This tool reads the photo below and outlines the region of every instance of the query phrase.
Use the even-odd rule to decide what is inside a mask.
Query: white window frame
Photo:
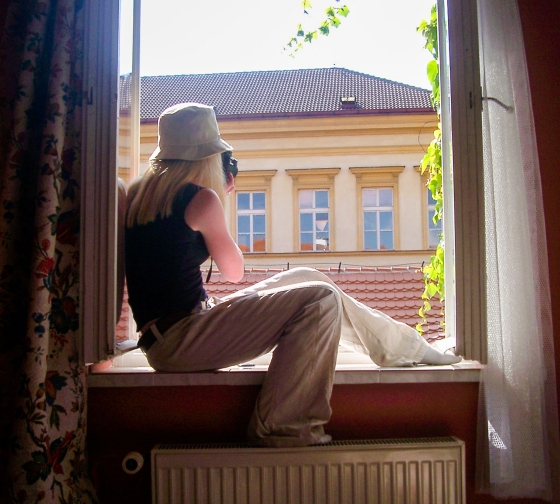
[[[286,173],[292,178],[293,182],[294,234],[294,252],[301,253],[315,253],[318,251],[302,251],[300,240],[300,222],[299,191],[303,189],[306,190],[326,190],[329,194],[329,248],[328,252],[336,251],[335,218],[335,208],[334,179],[340,171],[340,168],[309,168],[305,169],[287,169]],[[325,253],[323,250],[318,253]]]
[[[302,238],[302,234],[312,234],[312,252],[324,251],[322,250],[318,249],[318,233],[327,233],[327,244],[324,250],[325,251],[330,251],[331,234],[331,216],[330,207],[331,203],[330,192],[328,188],[305,189],[301,188],[298,191],[298,215],[299,231],[298,235],[299,239],[299,252],[306,252],[301,248],[303,247]],[[300,202],[301,195],[304,191],[312,193],[313,206],[309,208],[302,208]],[[312,227],[311,231],[305,231],[301,229],[302,215],[310,215],[312,218]],[[319,192],[327,193],[328,207],[316,207],[317,193]],[[317,218],[319,214],[328,214],[326,228],[328,229],[318,230],[317,223]]]
[[[271,193],[271,181],[277,172],[274,168],[269,170],[243,170],[239,172],[235,180],[235,190],[233,204],[230,205],[230,229],[233,230],[232,235],[237,238],[237,192],[264,192],[266,200],[266,234],[265,245],[266,251],[271,250],[271,243],[273,230],[271,224],[271,210],[272,206]],[[263,252],[254,252],[255,255]]]
[[[454,208],[454,219],[445,219],[446,254],[452,254],[445,262],[451,270],[446,271],[446,325],[449,332],[457,337],[457,352],[468,359],[486,362],[485,308],[486,304],[484,237],[484,197],[482,171],[481,112],[482,105],[478,51],[476,0],[438,0],[440,31],[440,58],[442,62],[451,60],[452,66],[441,64],[442,82],[442,125],[444,133],[452,131],[443,145],[444,163],[453,158],[453,180],[448,170],[444,176],[444,192],[453,196],[445,198],[445,213]],[[81,358],[84,363],[94,363],[113,357],[117,352],[115,341],[116,291],[116,250],[117,156],[118,107],[117,98],[119,73],[118,62],[119,4],[111,0],[85,0],[86,22],[84,96],[88,96],[85,113],[83,151],[83,175],[81,191],[81,275],[80,320],[83,339]],[[334,211],[331,207],[331,229],[335,230]],[[334,235],[331,240],[331,250],[335,250]]]
[[[362,211],[363,223],[362,227],[363,245],[363,250],[366,251],[396,250],[395,241],[395,220],[394,191],[392,187],[372,187],[370,188],[362,188]],[[376,247],[372,249],[366,249],[366,229],[365,216],[367,212],[375,215],[377,236]],[[386,190],[391,191],[391,205],[389,206],[378,205],[372,206],[366,206],[365,202],[364,193],[366,191],[375,191],[377,201],[379,201],[380,196],[378,192],[382,190]],[[385,249],[381,247],[381,233],[384,231],[390,231],[392,239],[392,247]],[[390,230],[381,229],[381,212],[391,212],[391,223]]]
[[[350,167],[350,172],[356,177],[357,191],[358,195],[357,202],[358,228],[361,232],[359,233],[358,250],[365,250],[363,208],[363,189],[376,188],[392,188],[393,192],[393,250],[400,250],[400,229],[399,196],[398,185],[399,177],[405,167],[403,166],[378,166],[376,167]]]
[[[240,234],[247,235],[249,236],[249,250],[242,252],[247,253],[261,252],[266,253],[267,251],[266,243],[268,231],[267,220],[268,203],[267,198],[267,192],[264,190],[236,190],[235,194],[236,202],[236,240],[239,247],[239,238]],[[260,216],[264,217],[264,233],[259,232],[258,234],[264,234],[264,241],[265,245],[263,251],[257,251],[253,250],[254,246],[254,237],[256,233],[254,230],[254,216]],[[238,204],[238,197],[242,194],[249,194],[250,206],[253,207],[254,194],[263,194],[265,202],[264,204],[264,208],[260,209],[248,208],[250,209],[239,209]],[[249,232],[241,233],[239,229],[239,217],[249,217]]]

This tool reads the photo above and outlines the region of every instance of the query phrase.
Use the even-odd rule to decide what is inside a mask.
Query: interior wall
[[[258,392],[258,387],[201,386],[197,387],[167,387],[90,389],[88,403],[88,443],[92,475],[103,504],[129,502],[141,504],[151,502],[149,456],[150,449],[158,442],[241,441]],[[467,500],[478,504],[497,503],[494,499],[474,494],[474,473],[478,385],[471,383],[444,383],[438,384],[354,385],[335,386],[332,399],[333,417],[327,429],[336,439],[356,439],[442,435],[454,435],[466,441],[467,465]],[[554,260],[560,256],[558,232],[560,228],[560,184],[558,155],[560,104],[559,96],[560,70],[559,34],[560,4],[555,0],[519,0],[526,46],[541,170],[547,231],[554,328],[560,328],[560,268]],[[124,473],[121,467],[122,458],[132,450],[140,451],[146,458],[147,464],[137,475],[131,476]],[[560,329],[554,334],[556,365],[560,370]],[[541,501],[522,499],[508,502],[529,504]]]

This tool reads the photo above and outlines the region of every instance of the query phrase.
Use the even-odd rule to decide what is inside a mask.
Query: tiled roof
[[[417,268],[398,267],[386,268],[379,267],[373,268],[347,268],[339,273],[337,268],[329,269],[318,269],[329,276],[343,291],[369,307],[379,310],[397,320],[414,327],[421,321],[418,312],[423,303],[421,296],[424,289],[423,273]],[[205,288],[209,296],[221,297],[254,284],[282,270],[247,270],[241,281],[235,284],[223,280],[218,272],[212,275],[209,283],[205,284]],[[440,302],[431,301],[432,309],[428,315],[428,323],[424,328],[424,336],[430,341],[443,337],[443,333],[439,323],[443,321]]]
[[[424,89],[341,68],[286,70],[183,75],[147,76],[141,78],[141,119],[155,119],[168,107],[180,102],[199,102],[214,106],[219,117],[253,115],[279,115],[321,113],[350,113],[354,111],[370,112],[385,111],[431,111],[430,92]],[[121,76],[121,109],[130,105],[130,75]],[[343,97],[355,97],[355,105],[340,102]]]

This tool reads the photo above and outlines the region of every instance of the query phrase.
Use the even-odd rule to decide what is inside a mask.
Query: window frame
[[[428,178],[427,173],[421,174],[420,171],[420,167],[416,167],[416,169],[420,175],[421,179],[421,200],[422,208],[421,206],[422,216],[422,237],[423,249],[428,250],[435,250],[437,247],[430,248],[429,243],[430,222],[429,213],[428,195],[430,190],[427,186]],[[439,221],[442,225],[441,228],[441,232],[443,232],[443,219]]]
[[[229,211],[226,207],[226,214],[229,213],[230,228],[235,240],[237,240],[237,192],[265,192],[266,207],[265,211],[266,235],[265,240],[266,254],[271,248],[272,239],[271,208],[271,187],[272,179],[278,171],[275,168],[270,170],[244,170],[239,172],[235,179],[235,190],[232,194],[233,198],[231,202],[228,202]],[[250,254],[264,252],[246,252]]]
[[[319,253],[332,252],[336,251],[336,244],[335,209],[334,180],[341,168],[311,168],[309,169],[286,169],[286,173],[292,178],[293,194],[294,235],[293,240],[293,252],[298,253]],[[329,251],[302,251],[300,240],[300,223],[299,190],[327,190],[329,195]]]
[[[453,158],[453,185],[450,180],[450,170],[444,176],[444,191],[453,196],[445,198],[445,214],[454,209],[454,219],[445,219],[447,267],[452,269],[447,271],[446,318],[448,330],[457,337],[456,352],[471,360],[486,361],[486,302],[484,232],[484,195],[482,161],[481,94],[476,0],[438,0],[442,110],[442,129],[447,138],[441,147],[445,164]],[[81,185],[81,258],[80,329],[83,336],[80,357],[83,364],[96,363],[118,355],[115,340],[116,290],[116,238],[118,95],[119,70],[118,65],[119,3],[111,0],[86,0],[84,96],[86,97],[83,130],[83,175]],[[309,188],[319,188],[312,175],[327,177],[330,190],[334,194],[334,176],[341,168],[333,168],[334,173],[327,175],[329,169],[286,170],[293,177],[294,189],[307,186],[304,175],[309,176]],[[331,250],[336,250],[335,208],[331,208]],[[299,223],[293,231],[299,234]],[[337,200],[331,195],[333,206]],[[299,212],[293,214],[299,219]]]
[[[357,197],[358,235],[358,250],[365,251],[364,236],[363,201],[363,189],[378,188],[393,188],[393,250],[396,251],[400,250],[400,220],[398,191],[400,174],[404,171],[405,166],[380,166],[378,167],[350,167],[349,170],[356,177]],[[372,252],[385,251],[383,249],[368,251],[366,252]]]

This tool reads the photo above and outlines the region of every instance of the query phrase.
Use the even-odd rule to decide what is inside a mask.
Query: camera
[[[238,173],[237,160],[232,155],[232,151],[226,151],[222,153],[222,160],[224,176],[227,183],[228,178],[227,173],[230,172],[235,179]]]

